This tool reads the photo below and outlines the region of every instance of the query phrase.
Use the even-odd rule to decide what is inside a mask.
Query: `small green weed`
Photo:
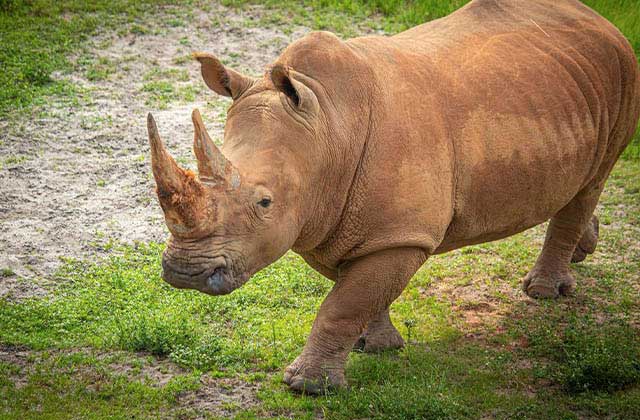
[[[184,347],[191,341],[194,335],[193,325],[185,317],[175,313],[168,313],[161,317],[156,313],[132,313],[131,316],[120,320],[116,320],[116,344],[123,349],[133,351],[145,351],[158,356],[166,356],[179,347]]]
[[[164,80],[158,80],[156,81],[150,81],[145,83],[142,88],[142,91],[149,94],[146,104],[161,109],[166,109],[171,102],[190,102],[194,101],[199,90],[196,86],[189,84],[177,84],[176,82]]]
[[[116,64],[107,58],[101,57],[96,60],[97,61],[88,67],[86,74],[88,80],[93,81],[105,80],[110,76],[115,73],[116,69]]]
[[[13,166],[18,165],[26,161],[27,161],[27,156],[23,155],[10,155],[0,162],[0,169],[1,169],[6,166]]]

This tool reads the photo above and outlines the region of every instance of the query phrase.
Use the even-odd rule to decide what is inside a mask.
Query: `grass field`
[[[597,212],[601,221],[601,240],[595,254],[573,268],[579,285],[575,296],[554,301],[533,301],[522,294],[519,283],[535,261],[545,235],[543,226],[502,241],[471,247],[431,258],[392,307],[392,317],[408,344],[402,351],[378,355],[351,353],[347,367],[348,389],[315,398],[291,394],[282,382],[282,369],[300,352],[320,303],[332,285],[292,252],[256,275],[247,285],[230,295],[213,298],[196,292],[175,290],[160,280],[160,256],[164,245],[155,243],[122,244],[96,242],[96,247],[110,250],[110,257],[101,263],[78,261],[71,254],[49,284],[46,295],[23,298],[0,297],[0,419],[218,418],[438,419],[479,418],[526,419],[640,419],[640,139],[635,144],[613,171]],[[0,121],[20,121],[51,101],[73,101],[87,94],[58,75],[81,70],[89,81],[108,77],[116,65],[107,60],[81,63],[68,57],[83,50],[88,37],[108,31],[130,34],[147,34],[156,9],[168,1],[0,0]],[[423,21],[444,16],[465,1],[347,0],[313,0],[303,7],[295,1],[266,1],[272,11],[253,24],[285,27],[294,23],[351,35],[357,25],[370,25],[391,33]],[[640,8],[636,0],[591,0],[586,2],[616,23],[640,52]],[[184,73],[153,74],[144,77],[151,91],[185,78]],[[196,8],[207,7],[205,2],[183,1],[174,24],[187,26]],[[171,98],[151,96],[151,107],[169,107]],[[0,267],[0,280],[17,277],[10,269]],[[243,10],[250,2],[240,0],[223,2]]]

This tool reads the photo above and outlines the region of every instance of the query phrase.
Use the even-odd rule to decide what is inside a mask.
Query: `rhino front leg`
[[[355,343],[354,350],[362,351],[368,353],[376,353],[388,350],[399,349],[404,347],[404,341],[402,337],[391,321],[388,307],[376,315],[371,320],[367,325],[365,331]]]
[[[410,279],[427,258],[424,250],[416,248],[399,248],[379,252],[360,258],[341,267],[336,284],[321,306],[303,351],[285,371],[284,380],[292,389],[301,392],[315,394],[321,393],[329,388],[345,386],[344,367],[348,354],[370,320],[389,306],[400,294]]]

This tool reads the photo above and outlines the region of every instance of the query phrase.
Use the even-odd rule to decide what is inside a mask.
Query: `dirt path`
[[[89,40],[86,50],[73,59],[78,63],[74,72],[56,77],[69,80],[83,92],[79,104],[55,98],[39,112],[39,117],[24,121],[0,121],[0,269],[5,269],[0,279],[0,296],[8,294],[18,298],[44,292],[38,286],[50,279],[63,258],[89,258],[106,255],[112,242],[163,241],[166,233],[161,212],[153,193],[154,184],[150,173],[145,117],[152,110],[158,122],[161,135],[170,149],[182,164],[192,165],[191,144],[192,140],[191,109],[200,107],[213,138],[221,139],[227,102],[206,89],[199,73],[199,65],[188,58],[191,51],[211,51],[232,67],[257,75],[290,42],[309,31],[305,27],[273,28],[264,28],[260,19],[270,12],[257,8],[242,12],[214,5],[210,10],[193,12],[193,21],[177,20],[171,9],[162,10],[144,30],[148,33],[123,35],[105,34]]]

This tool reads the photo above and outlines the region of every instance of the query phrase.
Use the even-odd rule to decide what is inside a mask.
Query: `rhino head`
[[[162,260],[164,280],[177,288],[190,288],[214,295],[227,294],[245,283],[254,273],[276,260],[292,247],[303,229],[313,206],[313,186],[303,181],[320,173],[323,168],[301,157],[313,152],[314,144],[312,140],[319,128],[320,113],[316,96],[294,71],[284,66],[275,66],[261,79],[252,79],[225,67],[212,54],[196,53],[205,83],[218,94],[231,97],[234,101],[228,112],[222,149],[218,149],[207,132],[198,109],[193,111],[192,118],[195,132],[193,149],[197,160],[198,174],[180,167],[166,149],[161,140],[153,117],[149,113],[148,124],[152,168],[157,187],[157,194],[170,234]]]

